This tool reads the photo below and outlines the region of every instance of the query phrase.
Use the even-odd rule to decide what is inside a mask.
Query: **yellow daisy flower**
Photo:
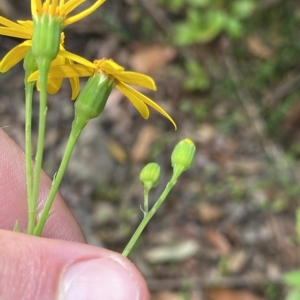
[[[31,37],[33,33],[33,21],[17,21],[17,23],[11,21],[5,18],[0,16],[0,24],[3,26],[0,26],[0,35],[3,35],[25,39],[27,40],[25,41],[15,47],[6,54],[0,63],[0,72],[5,73],[22,60],[23,60],[28,50],[32,46]],[[62,82],[61,78],[56,79],[52,78],[48,83],[47,90],[49,94],[53,94],[57,93],[61,86]],[[72,99],[74,99],[78,96],[79,90],[79,81],[78,77],[70,78],[70,82],[72,91]],[[56,59],[50,65],[73,64],[72,60],[68,59],[61,55],[58,55]],[[60,47],[62,51],[66,52],[63,46],[64,38],[64,33],[61,36],[61,43]]]
[[[28,50],[32,45],[32,37],[34,29],[33,21],[28,20],[26,21],[20,21],[14,22],[0,16],[0,35],[9,36],[26,40],[15,47],[4,56],[0,63],[0,72],[5,73],[22,60],[23,60]],[[62,17],[64,26],[74,23],[87,16],[105,2],[105,0],[98,0],[91,6],[78,14],[68,18],[67,15],[86,0],[71,0],[66,2],[61,0],[59,4],[54,0],[47,0],[43,3],[39,0],[31,0],[31,8],[33,16],[36,15],[40,15],[48,11],[52,15],[58,16]],[[61,36],[60,48],[56,59],[52,61],[51,65],[69,64],[73,64],[73,61],[81,62],[81,57],[65,51],[63,44],[64,40],[63,32]],[[50,94],[55,94],[60,89],[62,81],[61,78],[53,78],[48,84],[47,89]],[[69,78],[72,90],[72,99],[76,98],[79,92],[79,81],[78,77]],[[65,57],[62,53],[66,53],[69,58]]]
[[[126,96],[142,116],[143,118],[148,119],[149,115],[149,110],[147,105],[153,108],[171,121],[176,130],[177,128],[176,124],[169,114],[153,101],[141,93],[129,86],[128,84],[130,84],[146,88],[152,90],[156,90],[156,86],[154,80],[150,77],[140,73],[128,71],[110,59],[105,59],[95,60],[94,63],[82,59],[81,64],[57,66],[50,68],[48,79],[63,77],[61,78],[68,78],[76,76],[83,77],[90,77],[97,72],[104,75],[113,80],[117,89]],[[35,81],[38,77],[38,72],[34,72],[29,78],[28,81]]]

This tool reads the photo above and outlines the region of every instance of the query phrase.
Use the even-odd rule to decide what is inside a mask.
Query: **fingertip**
[[[147,300],[150,298],[146,283],[142,276],[132,263],[120,254],[105,249],[79,243],[69,242],[58,240],[35,237],[9,231],[0,230],[0,242],[2,251],[0,258],[0,277],[4,275],[5,280],[0,280],[1,297],[4,299],[22,299],[22,295],[26,294],[27,299],[37,300],[40,299],[49,300],[57,299],[62,300],[75,299],[128,300]],[[15,282],[19,283],[12,289],[6,287],[7,282]]]

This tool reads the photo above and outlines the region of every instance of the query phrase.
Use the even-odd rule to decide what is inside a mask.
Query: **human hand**
[[[55,212],[48,221],[44,231],[43,238],[30,236],[10,231],[17,219],[21,228],[26,228],[27,220],[27,213],[24,154],[21,150],[4,131],[0,129],[0,252],[0,299],[9,299],[51,300],[55,299],[88,300],[130,300],[149,299],[149,293],[145,281],[131,262],[119,254],[108,250],[86,245],[81,231],[72,215],[63,201],[61,195],[57,195],[52,210]],[[41,177],[41,185],[39,199],[40,203],[44,201],[51,186],[51,180],[43,173]]]

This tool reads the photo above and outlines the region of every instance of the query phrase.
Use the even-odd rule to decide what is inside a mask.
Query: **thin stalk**
[[[76,117],[73,123],[71,131],[66,147],[62,160],[57,173],[54,177],[51,189],[48,196],[35,229],[34,231],[34,235],[41,236],[45,225],[48,218],[50,214],[50,210],[52,206],[54,200],[65,172],[75,145],[80,135],[80,134],[86,123],[82,127],[82,124]]]
[[[40,73],[39,79],[40,81],[40,91],[39,114],[38,137],[36,155],[35,162],[35,166],[32,190],[31,199],[31,209],[29,212],[28,226],[28,234],[33,234],[34,228],[36,224],[37,208],[40,180],[44,148],[45,130],[46,125],[47,105],[47,80],[50,63],[46,60],[38,61],[38,65]]]
[[[145,218],[146,216],[147,215],[149,210],[148,205],[149,190],[148,188],[144,188],[144,204],[143,213]]]
[[[34,82],[28,83],[25,79],[25,154],[26,176],[27,199],[28,213],[28,227],[27,231],[33,231],[35,224],[35,219],[32,218],[30,212],[35,210],[36,208],[31,200],[33,178],[32,167],[32,138],[31,134],[32,120],[32,104],[33,92]]]
[[[146,214],[141,222],[133,235],[122,253],[123,256],[127,257],[130,252],[141,234],[144,229],[148,223],[157,211],[173,187],[176,183],[178,176],[178,174],[173,174],[173,175],[170,181],[167,185],[163,192],[150,211]]]

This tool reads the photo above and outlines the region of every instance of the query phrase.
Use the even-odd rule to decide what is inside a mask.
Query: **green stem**
[[[36,152],[35,165],[34,176],[32,189],[31,200],[30,199],[32,208],[29,212],[28,227],[28,234],[32,234],[36,223],[37,209],[38,197],[39,193],[40,177],[42,165],[44,147],[45,131],[46,124],[47,104],[47,80],[50,64],[50,62],[46,59],[42,59],[37,61],[40,74],[39,76],[40,84],[39,122],[37,148]]]
[[[148,188],[144,188],[144,207],[143,209],[144,219],[148,213],[149,207],[148,209],[148,204],[149,190]]]
[[[75,117],[75,120],[73,121],[72,128],[66,147],[60,166],[57,173],[54,177],[51,189],[48,196],[35,229],[34,231],[34,235],[41,236],[42,232],[50,214],[50,210],[61,182],[69,161],[75,145],[79,137],[82,130],[86,124],[86,121],[83,121]]]
[[[32,231],[35,225],[31,216],[29,212],[33,211],[36,209],[33,204],[31,200],[33,176],[32,171],[32,140],[31,136],[32,112],[32,102],[34,82],[28,83],[25,79],[25,153],[26,175],[27,198],[28,214],[28,227],[27,231]]]
[[[178,176],[178,174],[173,174],[173,175],[170,181],[163,192],[150,211],[146,214],[130,240],[125,248],[122,253],[123,256],[127,257],[130,252],[141,234],[145,227],[154,215],[164,201],[167,196],[173,187],[176,183]]]

